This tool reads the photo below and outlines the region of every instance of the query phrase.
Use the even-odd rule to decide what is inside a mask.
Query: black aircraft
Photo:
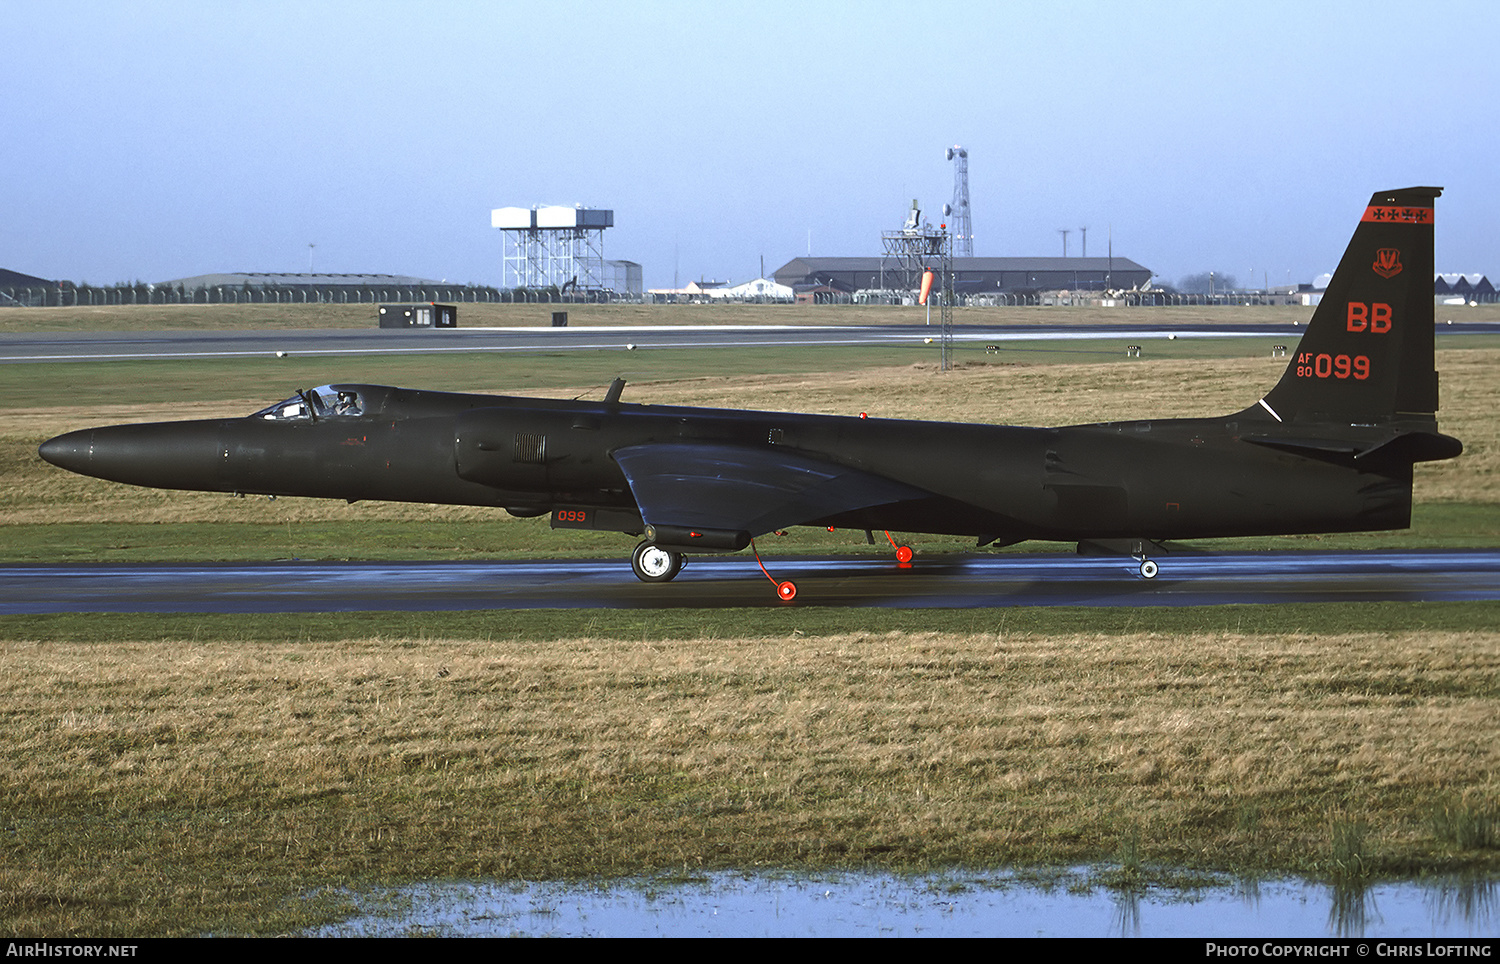
[[[645,405],[622,402],[618,378],[602,401],[559,401],[343,384],[311,389],[245,418],[116,426],[71,432],[43,443],[40,456],[70,471],[140,486],[274,495],[496,506],[522,517],[550,513],[552,527],[610,530],[644,536],[631,561],[637,577],[651,583],[673,579],[686,553],[740,551],[762,534],[800,525],[972,536],[980,546],[1034,539],[1118,547],[1138,558],[1142,577],[1157,575],[1153,554],[1162,540],[1407,528],[1410,522],[1413,463],[1458,456],[1463,445],[1437,430],[1438,376],[1434,369],[1433,210],[1439,188],[1416,187],[1374,194],[1315,314],[1279,382],[1260,401],[1223,418],[1166,419],[1038,428]],[[771,578],[783,600],[796,595],[794,585]]]

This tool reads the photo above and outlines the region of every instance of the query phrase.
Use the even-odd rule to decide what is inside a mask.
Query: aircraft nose
[[[117,482],[159,488],[214,490],[218,488],[225,461],[218,423],[212,422],[184,422],[129,425],[88,429],[67,433],[44,442],[39,449],[40,457],[57,466],[81,474]]]
[[[61,468],[81,474],[87,474],[91,451],[93,430],[82,430],[63,434],[43,442],[38,451],[39,456],[46,461]]]

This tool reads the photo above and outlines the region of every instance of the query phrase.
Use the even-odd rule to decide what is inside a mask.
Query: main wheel
[[[635,549],[631,562],[634,573],[641,580],[647,582],[667,582],[674,578],[683,567],[683,555],[662,548],[650,542],[642,542]]]

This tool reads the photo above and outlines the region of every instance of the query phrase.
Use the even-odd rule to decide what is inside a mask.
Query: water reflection
[[[421,934],[461,936],[963,936],[1480,937],[1500,933],[1500,882],[1494,879],[1336,886],[1295,881],[1189,880],[1173,885],[1121,885],[1106,874],[1078,870],[1053,874],[961,873],[906,877],[883,874],[839,874],[812,878],[732,873],[572,884],[557,883],[429,884],[362,897],[363,916],[316,932],[321,936],[387,936]]]
[[[1112,920],[1111,933],[1121,936],[1141,936],[1142,928],[1139,893],[1133,890],[1116,895],[1116,910]]]
[[[1372,922],[1379,923],[1383,920],[1376,906],[1373,888],[1352,882],[1336,882],[1331,889],[1331,897],[1328,915],[1328,931],[1331,936],[1346,937],[1358,937],[1366,934]]]
[[[1439,889],[1434,895],[1431,907],[1434,920],[1438,921],[1445,930],[1452,924],[1466,925],[1473,921],[1485,921],[1483,930],[1471,930],[1467,933],[1495,935],[1496,931],[1495,922],[1500,921],[1500,887],[1496,881],[1467,878],[1453,881],[1450,886]]]

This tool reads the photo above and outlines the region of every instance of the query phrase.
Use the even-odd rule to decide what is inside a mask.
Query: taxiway
[[[679,608],[780,606],[773,587],[748,554],[694,557],[675,582],[649,585],[637,581],[625,559],[456,562],[284,562],[206,565],[0,565],[0,613],[125,612],[224,612],[441,611],[541,608]],[[943,608],[1026,606],[1168,606],[1346,601],[1500,600],[1500,550],[1429,550],[1423,551],[1207,553],[1161,557],[1161,573],[1155,580],[1141,580],[1131,559],[1060,554],[972,554],[921,556],[907,568],[881,556],[794,556],[766,559],[771,574],[797,583],[796,606]]]
[[[530,328],[468,328],[421,330],[361,329],[43,333],[0,333],[0,363],[121,361],[126,360],[498,352],[533,353],[554,351],[812,346],[873,346],[920,345],[940,337],[938,326],[892,325],[888,326],[691,326]],[[1172,325],[1128,326],[953,326],[953,342],[970,347],[1022,340],[1146,340],[1174,335],[1181,337],[1285,336],[1294,342],[1303,329],[1296,326],[1236,325]]]

